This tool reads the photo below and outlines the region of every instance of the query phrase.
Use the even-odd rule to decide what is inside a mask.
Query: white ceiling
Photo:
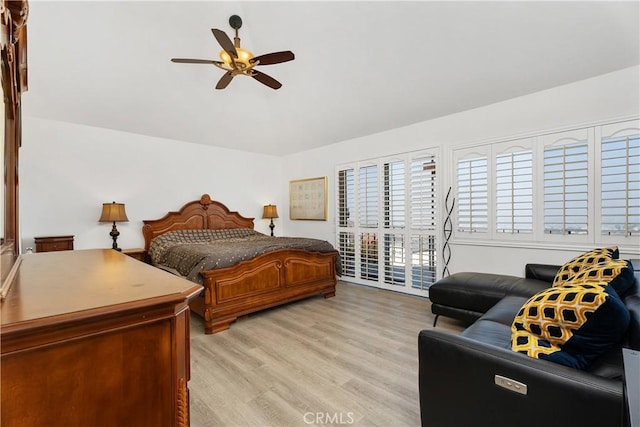
[[[632,66],[640,62],[639,2],[536,2],[509,2],[291,1],[192,1],[104,1],[55,1],[31,0],[28,27],[29,91],[22,97],[25,115],[178,140],[276,155],[285,155],[462,111]],[[242,46],[258,54],[290,49],[297,56],[293,62],[257,67],[284,84],[280,90],[273,90],[248,77],[237,76],[225,90],[213,89],[223,72],[212,65],[170,63],[171,57],[217,59],[220,48],[209,29],[218,28],[234,36],[227,19],[237,13],[245,21],[240,31]]]

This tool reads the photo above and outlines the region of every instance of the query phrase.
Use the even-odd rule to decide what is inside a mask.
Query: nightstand
[[[74,235],[68,236],[58,236],[36,237],[34,238],[35,242],[35,246],[36,252],[48,252],[53,251],[74,250]]]
[[[146,262],[146,253],[144,249],[145,248],[135,248],[133,249],[124,249],[123,248],[122,253],[126,255],[136,259],[142,262]]]

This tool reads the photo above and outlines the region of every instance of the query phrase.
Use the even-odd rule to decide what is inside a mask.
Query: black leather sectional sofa
[[[459,318],[472,324],[459,335],[445,332],[437,329],[421,331],[419,335],[419,388],[422,425],[430,427],[509,427],[546,426],[616,427],[628,425],[622,354],[622,346],[640,350],[640,297],[637,274],[634,287],[622,299],[631,314],[631,319],[624,341],[601,357],[585,371],[544,360],[529,357],[511,350],[512,323],[523,304],[533,295],[550,286],[560,266],[528,264],[525,278],[511,276],[476,273],[457,273],[441,280],[429,288],[433,314]]]

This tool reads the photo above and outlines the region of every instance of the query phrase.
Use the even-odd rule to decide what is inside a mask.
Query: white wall
[[[23,143],[20,153],[20,223],[23,251],[32,246],[34,236],[75,235],[75,249],[111,247],[110,224],[98,222],[103,202],[124,202],[130,222],[117,224],[121,234],[117,241],[121,248],[143,247],[144,242],[141,231],[142,219],[158,219],[170,210],[177,210],[186,202],[198,199],[204,192],[245,216],[255,217],[256,230],[268,233],[268,221],[261,219],[263,204],[273,203],[284,207],[286,196],[282,188],[282,158],[163,139],[30,117],[23,117]]]
[[[125,248],[140,247],[143,242],[141,233],[142,219],[155,219],[206,192],[246,216],[256,216],[256,229],[268,233],[267,221],[260,219],[262,205],[269,203],[277,204],[280,216],[276,221],[276,235],[305,236],[335,241],[335,165],[347,162],[440,146],[462,146],[490,140],[640,114],[640,67],[632,67],[624,70],[461,113],[280,158],[157,138],[28,117],[23,119],[23,146],[20,153],[21,180],[20,185],[21,232],[23,247],[33,246],[33,236],[72,234],[76,236],[76,248],[110,247],[110,225],[98,222],[102,203],[114,201],[125,203],[130,222],[119,225],[119,245]],[[526,262],[561,263],[579,252],[580,248],[556,246],[539,249],[477,246],[455,244],[450,268],[452,272],[466,270],[521,274]],[[288,181],[319,176],[329,177],[329,221],[292,221],[288,219]],[[442,188],[450,186],[445,173]]]
[[[464,146],[480,142],[589,123],[595,121],[627,117],[640,114],[640,68],[636,66],[608,74],[529,95],[429,121],[288,156],[284,159],[283,182],[285,195],[288,181],[308,177],[329,176],[329,220],[325,222],[297,221],[288,221],[288,215],[281,215],[286,231],[292,235],[304,235],[326,239],[335,243],[335,165],[394,154],[441,146],[446,160],[447,148],[454,146]],[[459,244],[452,246],[453,254],[449,271],[481,271],[509,274],[522,274],[526,262],[555,263],[561,264],[581,252],[580,248],[557,246],[553,248],[527,249],[504,247],[473,246]],[[446,174],[438,176],[443,180],[441,190],[449,187],[451,178]],[[621,255],[638,259],[638,251]]]

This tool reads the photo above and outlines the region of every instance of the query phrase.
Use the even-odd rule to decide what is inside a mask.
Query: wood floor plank
[[[202,319],[193,314],[191,320],[191,379],[189,383],[192,427],[253,427],[322,426],[335,425],[400,427],[420,425],[418,387],[417,337],[420,330],[431,328],[433,320],[428,299],[368,287],[338,282],[336,297],[325,299],[321,297],[311,298],[249,315],[232,324],[229,330],[214,335],[204,335]],[[440,318],[438,328],[457,333],[464,328],[452,319]]]

